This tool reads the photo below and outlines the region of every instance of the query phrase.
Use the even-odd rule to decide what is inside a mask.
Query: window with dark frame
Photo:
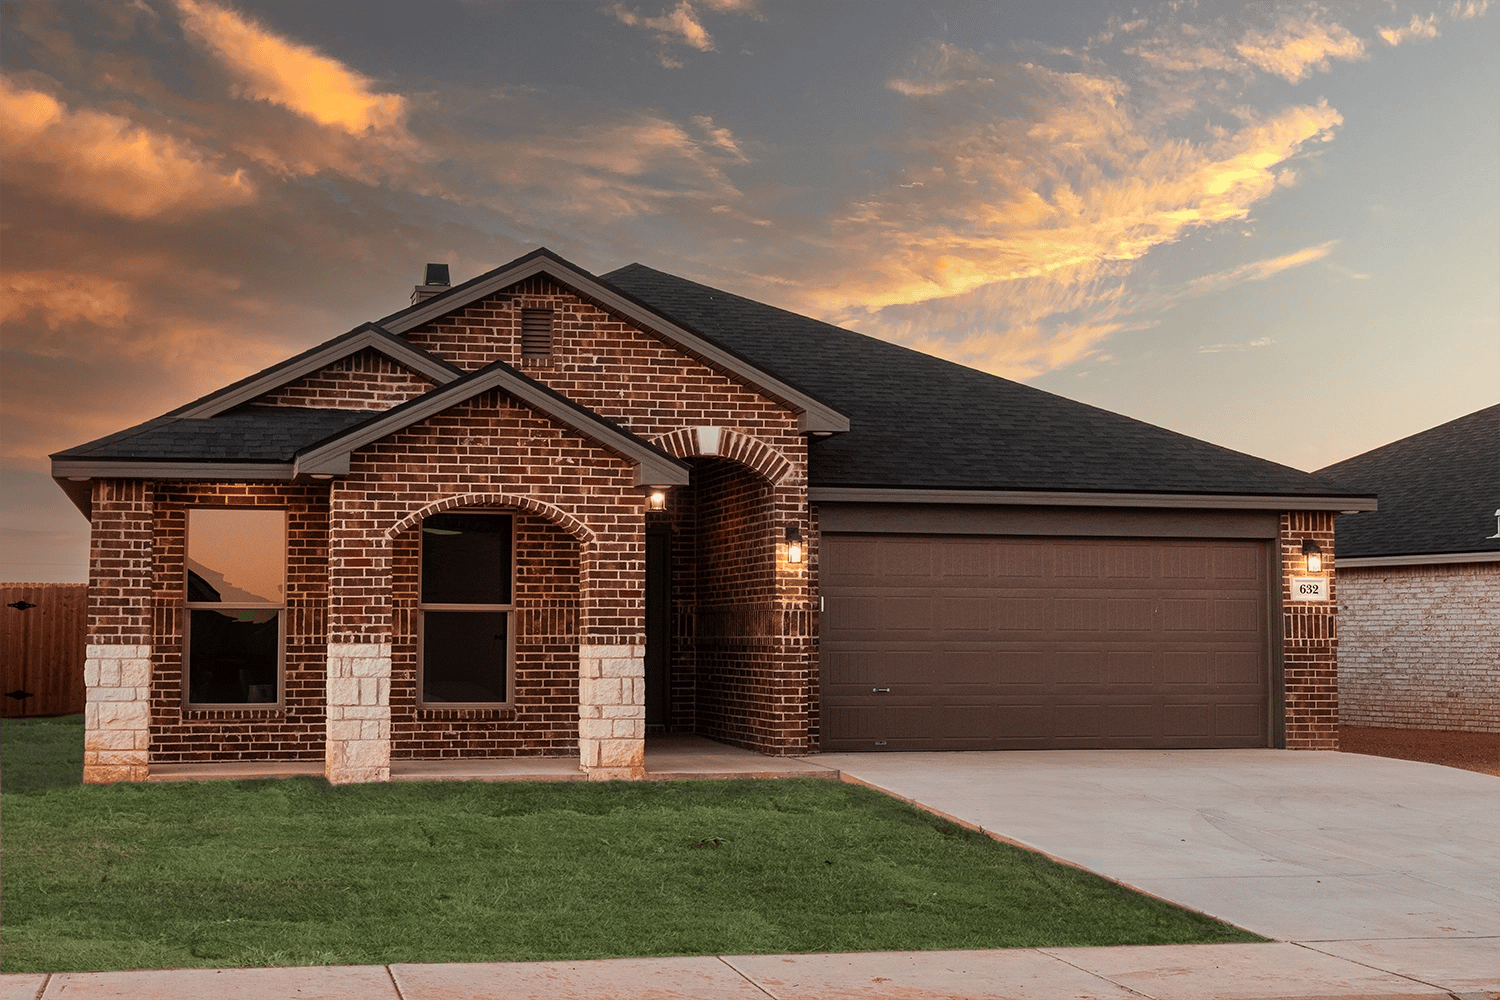
[[[510,514],[466,511],[433,515],[422,522],[419,615],[419,702],[424,705],[493,705],[510,701],[511,683],[514,554],[513,519]]]
[[[543,358],[552,356],[554,318],[552,310],[542,309],[521,309],[521,358]]]
[[[282,704],[286,549],[286,511],[278,509],[222,508],[190,508],[187,512],[184,590],[186,611],[183,672],[185,702],[190,706],[273,706]]]

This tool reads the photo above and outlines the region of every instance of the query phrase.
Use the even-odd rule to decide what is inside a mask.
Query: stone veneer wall
[[[1280,534],[1282,623],[1286,748],[1291,749],[1338,749],[1339,702],[1337,608],[1339,582],[1335,568],[1334,535],[1334,512],[1314,511],[1294,511],[1281,514]],[[1323,575],[1328,579],[1330,593],[1328,602],[1293,602],[1290,581],[1293,576],[1308,576],[1301,547],[1304,538],[1317,542],[1323,553]]]
[[[1341,625],[1339,660],[1339,721],[1350,725],[1492,732],[1500,732],[1500,561],[1433,565],[1346,568],[1339,573],[1339,613]]]

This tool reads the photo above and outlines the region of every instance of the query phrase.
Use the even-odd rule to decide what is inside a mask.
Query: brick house
[[[1380,511],[1337,518],[1340,545],[1340,716],[1342,723],[1365,726],[1500,732],[1500,499],[1500,405],[1495,405],[1329,466],[1316,474],[1357,490],[1378,492]]]
[[[542,249],[453,288],[433,265],[409,306],[149,422],[52,456],[54,477],[92,523],[86,781],[143,780],[153,765],[230,761],[320,761],[332,782],[387,780],[394,760],[576,755],[591,779],[641,777],[647,731],[689,731],[770,754],[859,749],[1337,746],[1334,515],[1376,504],[1318,478],[633,264],[598,278]]]

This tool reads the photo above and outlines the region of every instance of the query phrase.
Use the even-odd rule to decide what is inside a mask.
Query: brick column
[[[327,717],[325,775],[334,784],[386,781],[390,779],[391,736],[390,685],[392,665],[392,602],[391,543],[361,483],[335,485],[331,493],[329,525],[329,615],[326,690]]]
[[[1299,511],[1282,514],[1280,531],[1286,748],[1338,750],[1338,728],[1338,675],[1336,619],[1338,594],[1334,560],[1334,512]],[[1290,586],[1292,576],[1323,575],[1329,582],[1329,599],[1325,602],[1293,601]],[[1304,539],[1312,539],[1322,549],[1323,569],[1320,574],[1308,574],[1301,546]]]
[[[91,542],[88,635],[85,663],[86,702],[83,780],[87,784],[146,780],[150,750],[151,596],[153,491],[149,483],[105,479],[94,484]]]
[[[591,780],[638,779],[644,777],[645,695],[645,646],[640,643],[622,644],[581,644],[579,648],[580,679],[579,700],[579,735],[580,765]]]

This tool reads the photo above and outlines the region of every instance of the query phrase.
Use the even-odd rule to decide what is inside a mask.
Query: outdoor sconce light
[[[1322,572],[1322,555],[1320,546],[1310,539],[1305,539],[1302,543],[1302,552],[1306,561],[1306,570],[1313,573]]]
[[[787,545],[787,562],[791,564],[801,563],[803,558],[802,539],[799,526],[795,524],[788,524],[785,530],[785,534]]]
[[[666,503],[666,494],[664,490],[657,489],[652,491],[649,495],[648,500],[648,509],[652,511],[664,511]]]

